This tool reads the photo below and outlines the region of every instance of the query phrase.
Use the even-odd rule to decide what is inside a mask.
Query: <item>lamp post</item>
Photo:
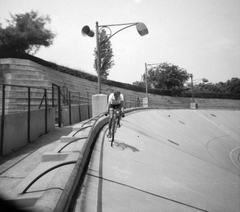
[[[193,74],[190,74],[191,82],[191,86],[192,98],[192,102],[190,103],[190,107],[193,108],[197,108],[197,105],[195,101],[195,96],[194,85],[194,81],[197,82],[201,81],[205,83],[206,82],[207,82],[209,81],[205,78],[193,79]]]
[[[195,103],[194,89],[193,82],[193,74],[190,74],[191,81],[191,85],[192,97],[192,102]]]
[[[121,31],[130,27],[135,26],[138,32],[141,36],[148,34],[148,30],[145,24],[141,22],[129,23],[118,24],[104,25],[99,25],[97,21],[96,24],[96,33],[92,30],[87,25],[82,28],[82,34],[85,36],[94,37],[95,33],[96,35],[96,40],[97,58],[97,62],[98,82],[98,94],[93,96],[92,97],[92,115],[95,116],[105,111],[106,111],[106,109],[107,95],[105,95],[101,94],[101,75],[100,70],[101,72],[101,58],[100,51],[101,53],[100,45],[100,41],[99,32],[104,28],[108,28],[110,31],[110,36],[103,42],[106,42],[115,35]],[[112,34],[110,27],[116,27],[114,26],[118,26],[123,27]]]
[[[135,26],[138,32],[141,36],[148,34],[148,30],[145,24],[141,22],[129,23],[116,24],[104,25],[99,25],[97,21],[96,24],[96,39],[97,57],[97,63],[98,81],[98,93],[101,94],[101,76],[100,69],[101,65],[100,54],[101,49],[100,48],[100,42],[99,33],[103,28],[107,28],[109,29],[111,33],[107,40],[104,42],[106,42],[115,35],[121,31],[130,27]],[[90,26],[84,26],[82,29],[82,34],[85,35],[92,37],[95,35],[94,31],[93,31],[88,27]],[[114,27],[116,26],[124,26],[124,27],[112,34],[112,32],[110,28],[108,27]]]
[[[146,92],[146,98],[144,98],[143,103],[144,101],[144,106],[147,107],[148,107],[148,82],[147,78],[148,72],[148,68],[146,67],[151,66],[156,66],[162,64],[160,63],[155,63],[149,64],[145,63],[145,78]]]
[[[145,77],[146,91],[146,97],[148,97],[148,88],[147,83],[148,85],[147,77],[148,71],[147,67],[150,66],[156,66],[162,64],[160,63],[155,63],[149,64],[145,63],[145,73],[146,77]]]

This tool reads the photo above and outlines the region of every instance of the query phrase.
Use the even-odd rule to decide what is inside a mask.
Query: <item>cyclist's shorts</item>
[[[113,105],[111,103],[109,108],[117,109],[121,110],[121,104]]]

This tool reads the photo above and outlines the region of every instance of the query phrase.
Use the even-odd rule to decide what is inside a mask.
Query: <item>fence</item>
[[[0,84],[1,88],[1,111],[0,144],[0,155],[3,156],[4,144],[4,140],[8,140],[5,137],[5,132],[9,132],[9,129],[6,129],[6,127],[16,129],[13,125],[17,122],[23,126],[26,124],[26,138],[27,142],[30,142],[31,123],[32,125],[33,123],[31,120],[31,116],[36,116],[36,111],[34,114],[32,110],[37,109],[40,111],[44,104],[44,133],[47,134],[49,127],[48,128],[49,120],[49,115],[51,112],[47,109],[50,108],[48,98],[48,94],[49,90],[45,88],[33,86],[14,85],[10,84]],[[11,95],[12,93],[17,91],[23,94],[23,96],[15,96],[15,100]],[[40,102],[39,101],[36,109],[36,97],[32,95],[33,93],[37,95],[41,95]],[[11,110],[13,114],[14,113],[18,112],[18,115],[16,115],[14,119],[13,116],[9,116]],[[13,124],[5,126],[8,122]],[[34,101],[34,105],[30,104]],[[21,118],[23,120],[16,120]],[[13,135],[16,132],[12,132]],[[7,118],[7,123],[5,118]],[[40,89],[40,93],[38,92]],[[42,112],[41,114],[40,116],[42,116]]]
[[[10,114],[26,113],[26,137],[27,142],[31,142],[30,136],[33,129],[36,124],[31,123],[31,117],[35,116],[33,112],[35,110],[40,110],[44,107],[44,134],[48,133],[49,116],[48,108],[54,108],[54,121],[57,126],[60,127],[64,125],[71,125],[91,117],[91,98],[89,93],[83,93],[75,91],[69,91],[66,86],[61,87],[55,84],[52,84],[52,88],[46,88],[34,86],[30,86],[7,84],[0,84],[0,103],[1,123],[0,130],[0,156],[4,155],[3,154],[3,148],[5,137],[6,125],[5,127],[6,122],[5,118]],[[125,95],[125,108],[138,107],[142,105],[141,101],[138,97]],[[22,120],[25,115],[22,115]]]

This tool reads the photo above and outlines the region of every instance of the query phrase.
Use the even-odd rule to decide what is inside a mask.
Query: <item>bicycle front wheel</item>
[[[113,142],[114,141],[115,135],[116,119],[115,117],[112,121],[112,129],[111,127],[112,133],[112,138],[111,147]]]

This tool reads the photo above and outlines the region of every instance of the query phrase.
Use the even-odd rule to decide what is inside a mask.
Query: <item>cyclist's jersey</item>
[[[114,94],[115,93],[111,93],[109,96],[108,101],[111,105],[119,105],[123,100],[124,102],[124,98],[122,94],[121,93],[118,99],[115,99]]]

